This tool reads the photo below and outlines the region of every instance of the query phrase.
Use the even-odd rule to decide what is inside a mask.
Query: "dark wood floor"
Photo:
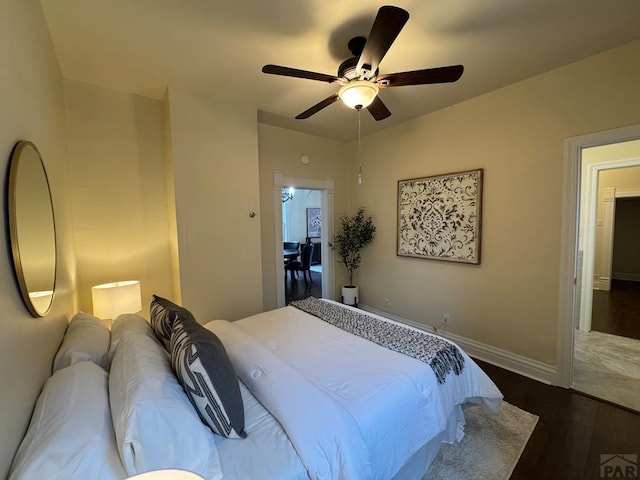
[[[592,330],[640,340],[640,282],[613,280],[610,291],[593,290],[592,325]]]
[[[588,397],[573,391],[547,385],[480,361],[476,361],[502,391],[506,401],[540,417],[535,429],[512,475],[511,480],[555,479],[570,480],[600,479],[600,469],[601,455],[614,454],[633,454],[640,457],[640,415],[609,403]],[[618,478],[639,478],[635,477],[617,477]]]
[[[292,283],[289,274],[287,274],[285,285],[285,301],[288,305],[291,301],[303,299],[309,296],[313,296],[318,298],[322,297],[322,273],[312,271],[311,276],[312,282],[306,285],[302,276],[302,273],[298,273],[297,279],[295,279]]]

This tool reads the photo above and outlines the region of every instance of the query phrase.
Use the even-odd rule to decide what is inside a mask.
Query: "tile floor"
[[[576,331],[574,357],[574,389],[607,400],[640,412],[640,340],[622,337],[594,331],[588,332]]]

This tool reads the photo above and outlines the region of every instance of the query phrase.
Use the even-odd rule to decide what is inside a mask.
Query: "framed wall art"
[[[321,236],[321,208],[306,208],[307,230],[307,237],[312,238]]]
[[[397,255],[474,264],[480,264],[481,214],[483,169],[467,171],[398,181],[398,224]]]

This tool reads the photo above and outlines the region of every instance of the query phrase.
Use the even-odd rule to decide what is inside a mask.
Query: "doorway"
[[[322,245],[321,241],[322,221],[322,190],[306,189],[297,189],[290,187],[282,190],[282,225],[283,245],[286,257],[284,261],[285,273],[285,302],[287,306],[291,301],[304,299],[309,296],[322,298]]]
[[[631,152],[640,137],[640,125],[568,139],[565,144],[563,223],[561,260],[560,309],[558,336],[558,369],[555,383],[624,405],[630,408],[639,409],[633,402],[640,401],[636,392],[640,387],[640,360],[636,367],[630,360],[640,359],[640,349],[636,351],[633,343],[630,348],[625,339],[615,336],[604,338],[591,331],[594,286],[598,288],[612,277],[603,272],[602,262],[596,263],[596,242],[600,248],[604,240],[601,232],[596,238],[596,230],[602,228],[604,210],[597,200],[598,174],[603,171],[640,165],[640,155],[622,155],[612,159],[590,159],[590,154],[600,147],[612,146],[612,152],[624,152],[627,146],[631,146]],[[607,367],[606,371],[601,371],[601,367]]]
[[[612,335],[634,339],[640,341],[640,250],[637,246],[640,242],[640,188],[626,189],[606,186],[620,182],[624,182],[640,186],[640,166],[601,172],[600,181],[603,186],[605,205],[601,235],[608,241],[596,245],[595,255],[596,261],[594,284],[601,278],[597,287],[593,291],[591,330]]]
[[[578,275],[580,279],[579,329],[586,332],[591,330],[592,306],[592,292],[594,288],[598,290],[608,290],[611,283],[614,241],[615,208],[616,200],[640,196],[640,185],[635,177],[640,170],[640,156],[625,158],[614,158],[623,152],[640,150],[640,140],[586,148],[581,152],[580,197],[578,208],[580,212],[578,230],[579,234],[577,250],[578,258]],[[612,149],[622,145],[630,148]]]
[[[279,172],[274,172],[274,205],[275,261],[277,307],[283,307],[288,303],[287,298],[303,296],[307,293],[317,296],[319,292],[323,298],[334,299],[333,253],[329,245],[329,239],[333,238],[333,179],[322,180],[286,177]],[[311,262],[314,271],[310,272],[312,281],[320,281],[320,288],[306,290],[301,271],[292,283],[291,274],[285,270],[285,260],[283,252],[284,239],[300,243],[300,253],[304,244],[311,243],[316,253]],[[283,192],[288,193],[290,188],[294,190],[293,199],[286,201]],[[295,293],[293,296],[293,285],[295,286]]]
[[[626,329],[632,329],[637,337],[640,329],[640,283],[632,280],[640,280],[640,258],[637,247],[637,229],[628,222],[634,218],[634,211],[625,207],[625,201],[631,201],[640,194],[640,142],[627,142],[622,144],[593,147],[583,150],[581,185],[589,183],[596,188],[586,188],[582,203],[597,207],[585,209],[585,215],[581,215],[579,231],[589,236],[589,241],[584,240],[578,251],[584,265],[581,296],[586,309],[581,312],[574,343],[573,389],[640,411],[640,340],[624,334]],[[639,155],[623,159],[630,153]],[[635,210],[635,222],[640,218]]]

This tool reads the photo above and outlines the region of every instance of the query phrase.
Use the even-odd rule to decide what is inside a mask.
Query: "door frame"
[[[333,300],[335,296],[334,290],[334,270],[333,251],[329,245],[329,240],[333,238],[334,230],[334,182],[333,178],[319,179],[300,178],[283,176],[281,172],[273,171],[273,188],[275,247],[276,299],[278,308],[285,306],[284,259],[282,249],[282,188],[293,186],[297,189],[318,190],[322,192],[321,209],[321,218],[322,226],[320,239],[322,255],[321,261],[322,271],[322,294],[324,298]]]
[[[579,242],[580,179],[582,160],[582,151],[587,148],[636,140],[640,139],[640,124],[568,138],[564,141],[563,168],[563,185],[559,293],[556,360],[557,368],[554,384],[567,388],[572,387],[572,379],[574,348],[574,336],[576,323],[577,303],[577,261]]]

